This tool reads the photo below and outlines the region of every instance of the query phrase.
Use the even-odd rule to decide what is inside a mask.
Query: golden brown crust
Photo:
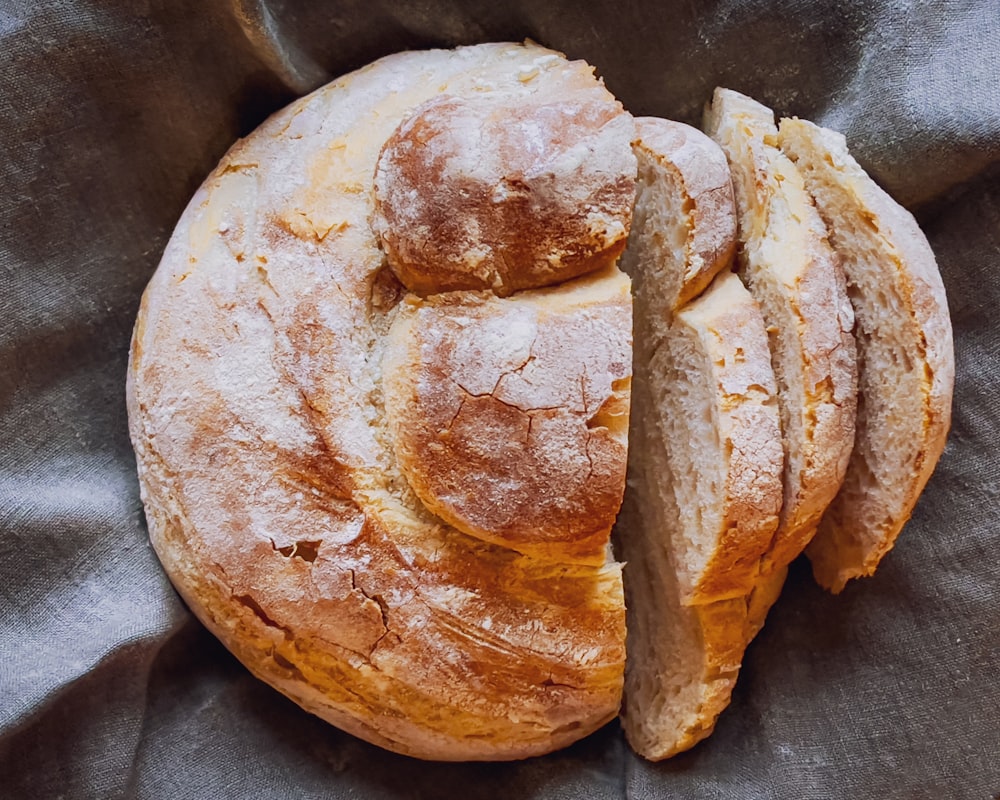
[[[396,465],[382,413],[381,360],[399,292],[386,277],[384,256],[370,227],[371,181],[380,147],[408,112],[441,90],[460,96],[487,85],[512,89],[531,71],[561,58],[536,46],[491,45],[457,50],[401,54],[383,60],[292,104],[231,150],[191,201],[144,296],[133,339],[128,380],[129,419],[152,541],[173,581],[195,612],[250,669],[316,714],[374,743],[417,757],[441,759],[510,759],[546,752],[586,735],[616,714],[623,680],[624,620],[620,566],[611,561],[593,566],[530,558],[465,536],[423,509]]]
[[[844,136],[802,120],[782,120],[781,145],[800,168],[829,227],[832,241],[843,261],[857,317],[858,354],[861,371],[858,436],[841,491],[831,505],[808,552],[818,583],[838,593],[851,578],[871,575],[900,532],[943,451],[950,422],[954,372],[952,333],[944,289],[932,250],[912,216],[873,182],[848,152]]]
[[[519,293],[503,300],[487,293],[442,294],[423,301],[410,294],[393,322],[386,351],[384,388],[387,418],[398,462],[412,488],[428,509],[463,532],[537,557],[601,565],[624,490],[631,360],[631,301],[629,280],[614,268],[555,288]]]
[[[777,129],[770,109],[738,93],[718,88],[706,113],[706,130],[724,147],[732,167],[738,208],[740,273],[762,307],[769,328],[773,363],[778,381],[785,455],[785,489],[780,523],[764,565],[765,571],[787,565],[801,552],[814,534],[820,518],[841,484],[853,442],[856,405],[857,373],[852,312],[841,267],[827,240],[826,228],[804,187],[799,170],[777,149]]]
[[[746,629],[745,639],[747,643],[753,640],[762,628],[765,622],[768,612],[778,599],[786,578],[788,570],[787,566],[762,572],[747,600]]]
[[[381,153],[375,175],[375,226],[394,272],[408,289],[422,295],[462,289],[489,289],[501,295],[558,283],[614,263],[626,244],[635,189],[635,159],[630,147],[634,132],[632,119],[583,62],[559,61],[510,90],[434,98],[416,109],[390,136]]]

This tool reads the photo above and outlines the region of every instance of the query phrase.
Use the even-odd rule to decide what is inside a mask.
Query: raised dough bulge
[[[374,220],[391,266],[404,285],[420,295],[457,289],[488,289],[505,296],[520,289],[552,285],[614,263],[626,244],[634,197],[636,163],[628,146],[635,132],[632,120],[581,61],[537,75],[539,66],[524,72],[524,82],[512,91],[488,91],[462,98],[446,95],[425,103],[396,130],[384,147],[375,176],[376,214]]]
[[[631,363],[631,330],[623,323],[631,318],[630,284],[625,275],[615,270],[565,285],[503,299],[476,293],[450,293],[422,301],[411,295],[392,326],[385,363],[386,410],[397,458],[411,485],[426,507],[465,533],[540,557],[603,564],[607,542],[624,490]]]

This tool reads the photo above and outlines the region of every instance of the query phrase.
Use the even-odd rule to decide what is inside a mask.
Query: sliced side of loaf
[[[687,300],[700,294],[718,272],[730,265],[736,236],[730,173],[723,152],[700,131],[684,124],[653,118],[637,119],[638,193],[629,243],[620,267],[633,278],[633,290],[645,313],[634,317],[634,363],[649,369],[670,370],[667,342],[676,310]],[[758,570],[754,552],[767,546],[763,539],[747,546],[746,531],[721,525],[724,511],[717,501],[725,482],[721,461],[709,471],[696,469],[694,449],[677,446],[673,455],[678,471],[693,481],[680,507],[698,510],[679,516],[678,525],[670,528],[671,546],[680,555],[677,565],[679,585],[686,602],[703,602],[742,595],[749,591]],[[698,385],[703,397],[710,397],[715,385],[702,386],[708,379],[694,364],[676,391],[689,391],[689,386]],[[690,431],[700,442],[717,436],[708,418],[698,420],[699,429]],[[706,529],[718,532],[716,541],[703,536]],[[665,390],[650,400],[658,404],[664,402]],[[655,386],[659,376],[646,380]],[[758,531],[756,537],[770,536]]]
[[[794,165],[777,149],[777,130],[771,110],[739,93],[717,88],[705,120],[706,131],[724,148],[731,166],[738,211],[740,275],[761,307],[768,326],[774,371],[778,386],[785,459],[784,498],[780,522],[763,571],[788,565],[813,537],[822,514],[840,487],[853,444],[857,379],[855,346],[852,335],[853,315],[840,265],[827,240],[826,229]]]
[[[634,385],[628,491],[618,525],[626,570],[628,630],[624,724],[631,745],[646,758],[662,759],[688,748],[708,735],[728,702],[753,625],[746,590],[715,601],[693,602],[679,577],[691,574],[703,551],[729,549],[739,554],[731,559],[755,567],[776,528],[781,499],[781,451],[778,415],[763,320],[757,305],[736,276],[725,271],[708,290],[677,314],[665,343],[645,366],[641,388]],[[636,311],[645,308],[638,294]],[[725,569],[717,577],[727,580]]]
[[[857,438],[842,488],[821,521],[820,528],[808,551],[818,583],[838,593],[850,578],[871,575],[909,517],[944,448],[950,422],[954,369],[952,333],[943,284],[931,248],[912,216],[879,188],[849,154],[843,136],[805,121],[789,118],[781,122],[780,146],[794,161],[830,230],[830,239],[841,258],[857,320],[856,331],[860,369]]]
[[[631,745],[646,758],[663,759],[692,746],[710,733],[720,712],[727,706],[747,642],[776,595],[785,570],[775,570],[755,607],[748,599],[757,582],[757,568],[776,528],[781,500],[781,442],[774,380],[761,310],[736,276],[727,271],[736,232],[728,168],[718,147],[697,130],[663,120],[638,120],[639,188],[631,235],[621,265],[633,278],[635,328],[628,489],[617,525],[619,556],[627,561],[628,653],[623,724]]]

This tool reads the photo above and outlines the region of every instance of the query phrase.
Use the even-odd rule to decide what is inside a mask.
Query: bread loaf
[[[625,623],[620,569],[606,547],[624,486],[631,336],[629,283],[612,264],[628,233],[634,189],[633,122],[585,65],[534,45],[502,44],[389,56],[292,104],[233,147],[190,202],[145,293],[133,337],[128,380],[129,415],[151,540],[169,575],[193,611],[251,671],[315,714],[375,744],[425,759],[508,759],[548,752],[583,736],[617,715],[623,680]],[[423,221],[405,222],[390,186],[375,194],[378,175],[413,174],[426,211],[451,200],[435,192],[456,189],[468,204],[452,207],[457,230],[483,239],[480,253],[469,238],[450,242],[456,262],[439,261]],[[444,181],[422,185],[425,151],[403,152],[414,126],[437,121],[446,144],[457,140],[440,97],[450,97],[459,119],[483,111],[485,139],[466,142]],[[518,144],[525,129],[539,133],[508,175],[496,158]],[[425,268],[440,263],[486,277],[470,284]],[[499,210],[497,230],[476,230],[484,202]],[[477,197],[497,173],[478,173],[482,163],[510,180]]]
[[[131,346],[127,386],[129,421],[151,540],[172,581],[194,612],[253,673],[320,717],[379,746],[424,759],[517,759],[558,749],[590,733],[620,712],[630,745],[650,760],[671,756],[707,737],[728,702],[746,649],[779,594],[789,563],[808,543],[817,579],[836,592],[855,575],[870,574],[900,531],[944,446],[954,371],[948,311],[933,258],[916,224],[857,167],[838,135],[797,120],[783,120],[779,135],[769,109],[735,92],[717,90],[702,132],[664,119],[633,119],[586,66],[529,42],[391,55],[298,100],[229,151],[189,204],[143,297]],[[861,399],[854,433],[858,362]]]
[[[697,129],[657,118],[637,121],[638,188],[633,226],[621,266],[632,276],[635,299],[635,336],[628,490],[616,530],[628,600],[628,653],[623,724],[631,746],[648,759],[661,759],[688,748],[712,732],[717,717],[727,705],[752,628],[749,599],[758,582],[759,565],[777,525],[781,501],[782,454],[775,385],[763,319],[759,307],[729,268],[735,243],[736,219],[729,170],[722,150]],[[778,568],[763,588],[772,601],[785,573]]]

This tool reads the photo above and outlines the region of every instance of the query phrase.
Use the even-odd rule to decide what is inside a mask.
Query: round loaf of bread
[[[194,612],[250,670],[308,710],[369,742],[420,758],[511,759],[544,753],[579,739],[617,715],[622,692],[625,630],[621,570],[606,546],[624,487],[631,350],[630,283],[612,264],[628,233],[636,167],[631,151],[632,121],[586,65],[533,45],[503,44],[393,55],[322,88],[278,113],[230,150],[188,206],[145,293],[133,337],[128,379],[129,420],[152,543],[175,585]],[[414,144],[415,128],[440,124],[436,134],[453,152],[447,176],[409,182],[401,141],[418,164],[433,154]],[[461,183],[449,239],[400,220],[412,210],[423,213]],[[478,136],[466,141],[446,121],[483,109]],[[489,175],[462,173],[470,165],[487,164]],[[523,157],[503,160],[524,138]]]

